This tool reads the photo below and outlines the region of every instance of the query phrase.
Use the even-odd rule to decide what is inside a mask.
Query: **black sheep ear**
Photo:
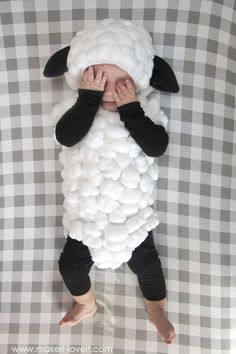
[[[176,93],[180,90],[179,89],[178,83],[175,75],[172,69],[168,63],[161,58],[155,55],[153,60],[154,62],[154,66],[151,79],[150,80],[150,85],[159,90],[172,93]]]
[[[43,74],[46,77],[54,77],[59,76],[63,74],[68,70],[67,67],[67,59],[68,53],[70,49],[70,46],[68,46],[58,51],[51,56],[46,65],[44,69]]]

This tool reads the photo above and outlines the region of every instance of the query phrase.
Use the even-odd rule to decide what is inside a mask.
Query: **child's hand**
[[[90,66],[84,71],[82,81],[79,88],[83,89],[87,89],[100,91],[104,91],[104,87],[107,79],[107,74],[108,73],[104,72],[103,68],[99,67],[95,80],[94,77],[94,67],[92,66]]]
[[[117,84],[116,89],[117,90],[112,92],[115,100],[118,107],[131,102],[139,101],[136,95],[136,92],[135,87],[132,81],[128,79],[124,80],[120,80]]]

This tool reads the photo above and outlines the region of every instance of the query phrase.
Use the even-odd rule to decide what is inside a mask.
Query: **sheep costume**
[[[89,249],[95,265],[99,268],[110,268],[115,269],[131,258],[133,250],[145,240],[149,231],[156,227],[159,223],[158,215],[152,206],[156,198],[155,188],[158,177],[157,158],[146,155],[132,137],[119,117],[119,113],[106,110],[100,105],[90,129],[83,139],[72,147],[64,146],[57,142],[54,128],[54,140],[63,148],[59,155],[59,160],[64,168],[61,174],[63,179],[62,192],[65,198],[63,205],[65,210],[62,220],[64,228],[64,234],[83,242]],[[88,66],[103,63],[117,65],[128,73],[134,81],[136,88],[136,94],[145,113],[154,123],[167,127],[168,119],[160,108],[155,89],[168,92],[178,92],[179,88],[174,73],[168,64],[162,59],[154,54],[151,36],[143,27],[136,25],[129,20],[108,18],[86,27],[76,33],[69,46],[58,51],[48,61],[44,70],[44,76],[53,77],[64,74],[68,85],[77,92],[70,98],[53,107],[52,113],[55,124],[70,107],[74,104],[78,97],[78,90],[84,71]]]

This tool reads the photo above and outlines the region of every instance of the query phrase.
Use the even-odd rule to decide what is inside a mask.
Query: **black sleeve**
[[[99,91],[84,89],[78,89],[79,96],[75,104],[66,112],[64,114],[58,122],[56,126],[55,133],[56,138],[60,144],[70,147],[76,144],[86,135],[92,124],[96,113],[98,109],[102,99],[103,91]]]
[[[120,119],[124,122],[125,126],[129,131],[131,135],[134,139],[148,156],[154,157],[158,157],[164,154],[167,148],[169,140],[169,137],[164,127],[160,125],[156,125],[149,117],[145,116],[144,112],[139,101],[133,102],[118,107],[118,111],[120,114]]]

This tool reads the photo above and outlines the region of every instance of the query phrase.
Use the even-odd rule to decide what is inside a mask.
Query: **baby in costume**
[[[92,315],[98,310],[88,273],[94,263],[98,268],[117,269],[124,261],[137,276],[147,310],[150,322],[154,324],[166,343],[171,343],[175,337],[174,328],[165,316],[164,309],[166,302],[166,287],[160,260],[153,239],[152,231],[159,223],[158,216],[152,206],[155,201],[155,187],[158,176],[157,157],[163,155],[168,145],[169,138],[166,129],[168,119],[160,108],[157,97],[156,89],[169,92],[178,92],[179,88],[173,71],[165,61],[154,54],[151,37],[144,28],[122,19],[105,19],[94,25],[88,26],[76,34],[69,46],[55,53],[49,60],[44,70],[45,77],[52,77],[64,74],[68,84],[76,92],[74,96],[55,106],[52,113],[56,124],[54,136],[56,143],[62,146],[59,159],[64,168],[61,175],[63,179],[62,192],[65,197],[63,223],[66,241],[58,262],[60,272],[66,285],[76,302],[75,306],[60,320],[60,325],[76,325],[84,318]]]

